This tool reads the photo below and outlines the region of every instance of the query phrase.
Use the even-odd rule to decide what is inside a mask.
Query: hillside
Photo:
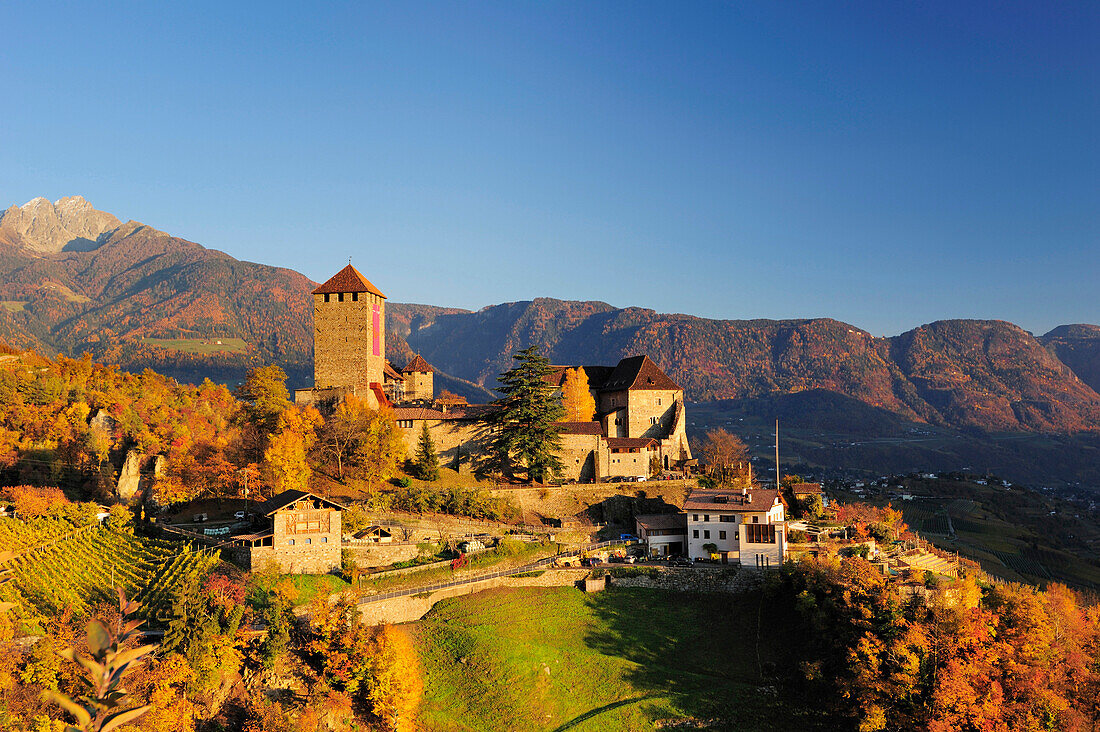
[[[1039,338],[1040,342],[1061,361],[1073,370],[1076,375],[1093,389],[1100,392],[1100,326],[1084,324],[1059,326]]]
[[[1074,432],[1100,430],[1100,326],[1063,326],[1038,339],[1008,322],[951,320],[924,325],[892,338],[874,338],[858,327],[830,319],[776,320],[713,320],[634,307],[618,308],[600,301],[574,302],[543,298],[486,307],[476,312],[428,305],[388,303],[387,355],[398,367],[419,351],[437,368],[437,384],[477,402],[489,400],[498,374],[510,367],[512,353],[534,343],[556,363],[614,363],[627,354],[647,353],[684,387],[691,401],[771,399],[777,395],[827,391],[908,422],[999,431]],[[0,339],[18,347],[74,355],[84,352],[134,371],[149,367],[181,380],[235,382],[253,365],[277,361],[288,371],[292,388],[312,382],[311,280],[291,270],[242,261],[134,221],[124,223],[75,196],[53,203],[39,198],[0,216]],[[823,420],[852,421],[842,399],[815,404]]]
[[[640,308],[616,309],[604,303],[538,300],[487,307],[475,313],[438,311],[414,326],[410,335],[425,358],[459,376],[491,388],[498,373],[509,367],[511,352],[534,343],[556,363],[614,363],[626,354],[647,353],[684,387],[690,400],[754,399],[813,390],[828,390],[912,421],[987,429],[1066,432],[1096,429],[1100,422],[1100,396],[1030,334],[1008,322],[953,320],[928,324],[891,338],[875,338],[853,326],[830,319],[776,321],[709,320],[686,315],[667,315]]]

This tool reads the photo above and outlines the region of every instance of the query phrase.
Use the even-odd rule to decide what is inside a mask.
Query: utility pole
[[[775,451],[776,481],[777,489],[780,489],[781,477],[779,455],[779,421],[777,417],[775,425]]]

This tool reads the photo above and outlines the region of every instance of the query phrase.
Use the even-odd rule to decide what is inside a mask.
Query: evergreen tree
[[[421,480],[430,481],[437,481],[440,476],[440,464],[426,421],[422,425],[422,430],[415,456],[415,473]]]
[[[553,372],[547,358],[539,354],[537,348],[532,346],[514,355],[517,365],[497,378],[502,385],[496,390],[504,396],[494,403],[501,408],[489,419],[494,428],[491,452],[495,468],[508,475],[525,470],[529,481],[541,481],[562,471],[563,467],[557,453],[560,449],[561,439],[557,424],[566,412],[554,394],[555,389],[545,378]]]

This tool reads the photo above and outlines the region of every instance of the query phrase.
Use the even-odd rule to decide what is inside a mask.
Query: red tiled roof
[[[591,421],[589,422],[557,422],[556,425],[562,434],[597,435],[602,435],[602,426],[600,422]]]
[[[446,411],[429,407],[415,407],[395,406],[393,410],[395,419],[402,420],[477,420],[482,419],[499,408],[494,405],[457,405],[448,407]]]
[[[684,504],[684,511],[697,510],[705,510],[719,512],[764,512],[769,510],[774,506],[778,496],[778,491],[774,489],[757,489],[748,491],[748,496],[743,496],[740,491],[728,490],[695,489],[691,492]]]
[[[400,373],[395,370],[388,360],[384,364],[384,377],[397,381],[404,381],[405,377]]]
[[[792,493],[796,495],[818,494],[822,494],[822,485],[819,483],[798,483],[791,486]]]
[[[349,264],[331,278],[314,290],[312,294],[354,293],[361,292],[367,292],[383,298],[387,297],[379,290],[350,264]]]
[[[674,382],[646,355],[623,358],[599,389],[605,391],[642,390],[683,390]]]
[[[430,373],[435,372],[433,368],[423,357],[418,354],[416,354],[413,358],[402,370],[403,373],[410,373],[414,372],[425,373]]]
[[[396,406],[393,408],[394,418],[398,420],[440,420],[444,418],[444,414],[442,411],[426,407],[416,407]]]
[[[647,530],[672,529],[682,529],[686,532],[686,515],[682,513],[675,513],[673,514],[660,514],[640,515],[636,516],[636,523]]]
[[[608,447],[614,449],[646,448],[658,444],[658,440],[651,438],[618,438],[607,438]]]

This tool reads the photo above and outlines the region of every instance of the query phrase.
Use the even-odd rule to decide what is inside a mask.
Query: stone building
[[[235,536],[230,543],[232,552],[244,567],[252,571],[263,570],[270,566],[285,574],[323,574],[339,570],[341,566],[341,512],[344,507],[336,502],[300,490],[288,490],[273,497],[260,506],[257,515],[270,526],[264,530],[251,534]]]
[[[405,382],[404,399],[408,401],[431,401],[434,397],[434,368],[421,356],[417,353],[400,372]]]
[[[686,436],[683,390],[646,356],[622,359],[616,367],[584,366],[597,408],[596,420],[588,422],[559,422],[563,479],[588,482],[617,478],[645,478],[660,470],[680,469],[692,458]],[[447,403],[437,400],[428,405],[396,404],[393,411],[410,455],[415,451],[422,427],[426,423],[443,466],[454,467],[483,452],[488,444],[489,431],[485,419],[495,406]],[[557,366],[549,377],[550,384],[560,388],[570,367]]]
[[[350,264],[312,292],[314,311],[314,388],[295,390],[295,401],[300,404],[320,404],[337,401],[350,393],[360,397],[376,407],[388,402],[383,390],[388,365],[385,358],[385,295]]]
[[[434,368],[417,353],[399,373],[385,359],[385,296],[350,264],[314,290],[315,387],[295,391],[295,402],[332,408],[349,393],[364,399],[373,407],[392,406],[409,455],[415,452],[423,424],[427,425],[443,464],[454,468],[485,452],[489,432],[485,417],[495,408],[488,405],[470,405],[461,400],[434,398]],[[563,478],[591,482],[609,478],[644,478],[659,470],[683,469],[692,459],[685,428],[684,391],[645,355],[623,358],[616,366],[584,366],[597,412],[592,422],[561,423]],[[570,367],[557,365],[547,380],[559,390]]]

